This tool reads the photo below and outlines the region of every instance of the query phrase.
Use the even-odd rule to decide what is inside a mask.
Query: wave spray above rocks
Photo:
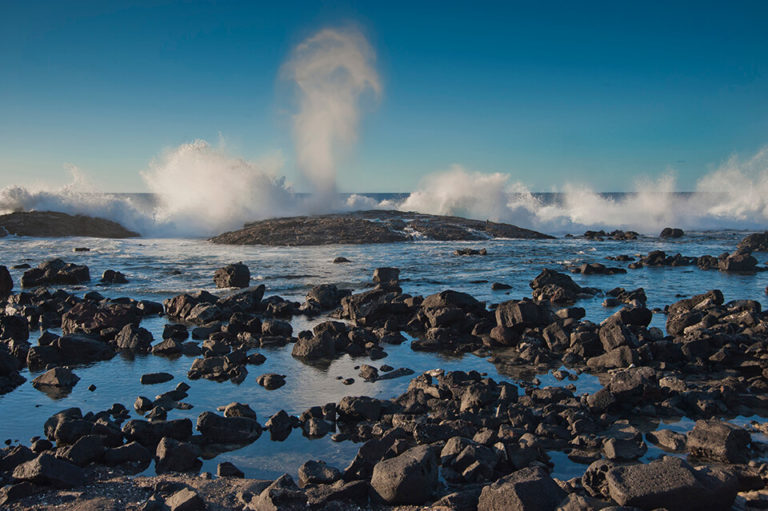
[[[354,28],[324,28],[296,46],[279,70],[280,78],[295,85],[297,111],[292,118],[296,167],[313,193],[297,194],[285,180],[284,158],[280,155],[251,160],[233,155],[224,148],[199,139],[164,151],[140,173],[151,196],[142,198],[135,195],[100,193],[75,166],[70,166],[74,181],[61,188],[8,186],[0,191],[0,214],[21,211],[54,211],[110,219],[146,237],[207,237],[241,228],[246,223],[279,217],[379,209],[461,217],[509,223],[551,234],[576,233],[589,229],[630,229],[653,235],[668,225],[691,230],[735,229],[764,229],[768,216],[768,145],[750,157],[734,156],[698,181],[693,192],[678,194],[673,173],[654,180],[636,178],[633,193],[602,194],[581,183],[561,183],[544,199],[508,173],[474,172],[458,164],[427,176],[409,197],[383,200],[355,194],[345,199],[337,193],[337,169],[357,140],[362,112],[380,98],[384,89],[375,66],[376,54],[365,36]]]

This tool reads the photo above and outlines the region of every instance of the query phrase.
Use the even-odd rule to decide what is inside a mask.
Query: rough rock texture
[[[26,288],[47,285],[76,285],[90,281],[90,276],[88,267],[83,265],[76,265],[72,263],[66,263],[60,259],[53,259],[40,264],[37,268],[30,269],[24,272],[21,278],[20,283],[22,288]]]
[[[33,482],[37,484],[50,485],[64,488],[77,486],[83,483],[83,474],[82,469],[64,460],[59,459],[47,453],[43,453],[35,459],[18,465],[13,471],[13,477],[20,480]]]
[[[30,212],[16,212],[0,216],[0,233],[22,236],[47,237],[59,237],[78,236],[104,238],[122,238],[139,237],[138,233],[129,230],[115,222],[100,218],[81,215],[71,215],[59,212],[45,211],[32,211]]]
[[[13,288],[13,281],[11,276],[6,266],[0,265],[0,297],[4,297],[8,296],[11,292]]]
[[[610,497],[622,506],[631,506],[643,509],[665,508],[680,511],[707,509],[712,511],[729,509],[736,494],[736,483],[734,478],[729,478],[723,474],[711,473],[705,469],[695,470],[682,459],[669,457],[649,463],[614,467],[607,472],[606,477]]]
[[[688,433],[687,445],[690,452],[693,456],[728,463],[745,463],[749,460],[748,445],[751,440],[750,434],[746,430],[718,420],[698,420],[692,431]]]
[[[216,271],[213,278],[217,288],[231,288],[229,287],[245,288],[249,286],[250,278],[250,272],[248,267],[241,262],[235,264],[231,264],[217,270]]]
[[[292,245],[355,244],[401,242],[412,240],[416,237],[438,240],[479,240],[491,238],[509,238],[544,239],[550,236],[508,224],[407,212],[391,211],[362,211],[353,213],[271,219],[248,224],[243,229],[222,234],[211,239],[214,243],[248,245]]]
[[[410,449],[399,456],[381,461],[374,466],[371,485],[377,494],[388,503],[405,504],[422,504],[430,498],[438,481],[438,461],[436,453],[431,446],[425,445]]]
[[[502,478],[487,486],[483,489],[478,502],[478,511],[554,511],[566,494],[542,468],[524,468]]]
[[[32,382],[33,386],[38,387],[46,386],[63,387],[72,387],[81,379],[70,370],[70,369],[62,367],[56,367],[37,377]]]

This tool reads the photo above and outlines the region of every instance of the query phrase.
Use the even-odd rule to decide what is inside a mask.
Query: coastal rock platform
[[[122,238],[139,237],[138,233],[128,230],[116,222],[101,218],[82,215],[70,215],[62,212],[44,211],[29,211],[27,212],[15,212],[0,216],[0,237],[10,235],[40,237],[67,237],[74,236],[108,238]]]
[[[211,239],[212,243],[245,245],[302,246],[314,245],[387,243],[413,241],[422,239],[440,241],[468,241],[498,238],[529,239],[551,239],[548,235],[509,224],[446,216],[388,210],[371,210],[346,213],[269,219],[247,224],[240,230],[224,233]]]

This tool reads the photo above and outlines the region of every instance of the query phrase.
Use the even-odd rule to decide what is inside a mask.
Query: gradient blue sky
[[[376,50],[385,93],[376,108],[367,108],[356,149],[339,169],[340,189],[347,191],[411,191],[422,176],[458,163],[478,172],[505,172],[537,191],[548,191],[567,182],[586,182],[599,191],[628,190],[636,176],[657,176],[675,169],[680,190],[692,189],[696,179],[734,154],[749,155],[768,143],[768,2],[342,2],[211,2],[0,1],[0,186],[37,182],[66,183],[65,163],[76,165],[107,191],[144,191],[139,172],[164,150],[199,137],[215,143],[222,137],[233,154],[255,159],[280,151],[286,159],[284,175],[296,182],[290,124],[293,105],[291,87],[278,78],[279,67],[297,43],[321,28],[355,23],[363,30]]]

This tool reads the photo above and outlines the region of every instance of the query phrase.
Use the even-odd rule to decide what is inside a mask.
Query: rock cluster
[[[586,319],[585,310],[574,303],[598,291],[578,285],[566,274],[545,268],[531,283],[532,297],[502,302],[490,308],[469,294],[448,289],[422,298],[402,292],[399,269],[384,266],[374,271],[372,287],[356,294],[330,285],[313,287],[303,304],[264,295],[264,285],[221,297],[205,292],[177,295],[161,304],[124,299],[110,300],[92,292],[83,297],[42,288],[8,295],[0,319],[0,389],[19,385],[20,369],[47,370],[33,382],[37,388],[70,389],[79,380],[68,366],[108,359],[120,350],[168,355],[183,353],[195,356],[187,377],[246,382],[248,366],[264,362],[260,347],[289,345],[294,358],[305,363],[347,355],[383,359],[386,346],[413,338],[410,348],[450,354],[474,352],[488,356],[500,373],[513,376],[518,382],[497,381],[475,371],[431,371],[414,376],[402,394],[390,399],[349,395],[334,403],[316,404],[295,417],[281,409],[261,422],[249,405],[237,402],[197,414],[197,420],[170,418],[178,410],[188,410],[189,385],[183,382],[151,399],[139,395],[132,406],[143,418],[135,420],[121,403],[94,413],[71,407],[50,417],[29,447],[17,445],[0,450],[0,506],[36,493],[83,487],[107,467],[129,473],[144,471],[154,459],[157,474],[198,474],[204,458],[254,442],[268,431],[270,440],[285,440],[295,429],[307,437],[359,442],[358,453],[346,467],[334,467],[320,460],[309,460],[299,469],[297,482],[289,474],[242,489],[243,472],[230,463],[221,463],[216,472],[230,499],[225,506],[252,509],[291,509],[412,505],[441,509],[536,510],[598,509],[613,506],[641,509],[730,509],[739,495],[764,489],[768,468],[762,461],[768,447],[746,429],[728,420],[768,409],[768,317],[757,300],[727,300],[718,289],[680,300],[665,307],[666,332],[650,326],[654,312],[646,307],[645,290],[616,288],[605,293],[621,307],[599,324]],[[184,483],[146,494],[140,505],[202,510],[213,497]],[[575,385],[543,386],[521,375],[554,369],[557,380],[571,379],[583,371],[599,375],[601,387],[592,393],[577,395]],[[564,481],[552,478],[554,452],[584,466],[583,475]],[[411,374],[411,370],[359,365],[359,377],[369,382]],[[141,325],[142,318],[162,312],[170,321],[158,343]],[[290,316],[324,314],[332,317],[294,335]],[[248,380],[270,391],[290,382],[290,375],[267,373]],[[659,420],[684,417],[697,421],[686,433],[658,427]],[[60,327],[63,335],[41,334],[35,347],[29,343],[30,329]],[[671,455],[646,463],[649,442]],[[169,374],[146,374],[141,383],[154,384],[169,381]],[[667,255],[651,253],[642,265],[666,264]]]

